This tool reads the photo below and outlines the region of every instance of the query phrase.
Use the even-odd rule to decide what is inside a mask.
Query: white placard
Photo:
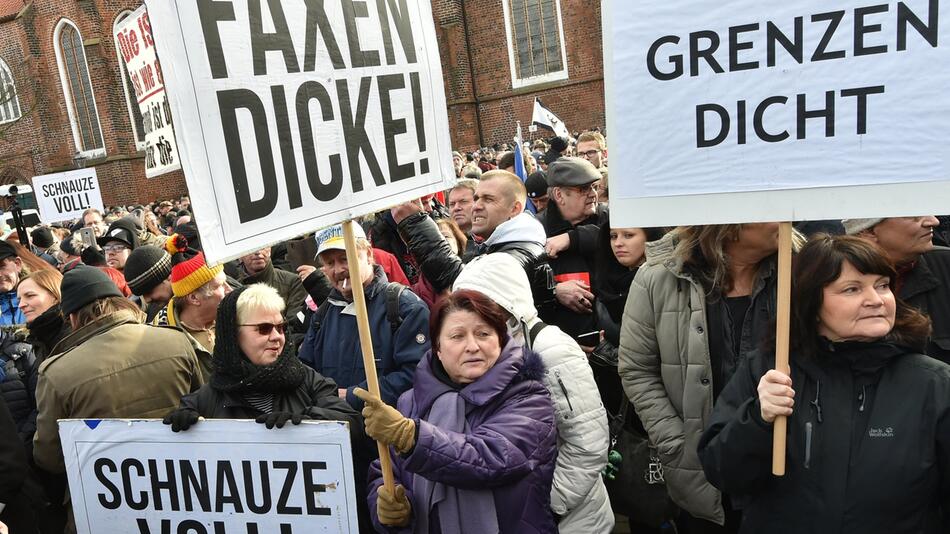
[[[75,219],[79,218],[85,209],[93,208],[104,211],[100,188],[95,167],[32,177],[32,184],[33,190],[42,222],[47,224]]]
[[[145,136],[145,169],[146,177],[151,178],[177,170],[181,168],[170,109],[165,91],[161,67],[156,54],[146,7],[143,5],[132,13],[115,27],[114,34],[115,45],[120,54],[130,78],[143,121]]]
[[[156,43],[161,57],[187,182],[206,256],[215,263],[316,229],[450,187],[455,181],[439,52],[430,3],[405,0],[371,0],[364,2],[203,2],[158,0],[147,2]]]
[[[78,534],[119,533],[149,534],[187,532],[192,534],[245,533],[297,534],[302,533],[358,533],[349,430],[344,422],[310,422],[269,430],[254,421],[208,420],[199,422],[185,432],[174,433],[158,420],[60,420],[59,425]]]
[[[699,5],[683,0],[653,0],[631,3],[612,0],[604,4],[605,69],[611,174],[612,225],[646,226],[932,214],[947,212],[950,196],[946,139],[950,137],[950,97],[943,88],[950,86],[950,19],[946,10],[938,11],[938,0],[910,0],[873,5],[856,1],[761,2],[746,0]]]

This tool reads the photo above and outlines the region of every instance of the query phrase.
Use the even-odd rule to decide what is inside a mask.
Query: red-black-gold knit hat
[[[176,298],[181,298],[191,293],[216,277],[219,273],[223,272],[223,265],[219,265],[212,267],[208,267],[203,253],[199,252],[198,254],[188,259],[177,264],[172,267],[171,278],[173,293]]]

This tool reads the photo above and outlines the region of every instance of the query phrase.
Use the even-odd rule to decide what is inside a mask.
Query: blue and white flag
[[[517,124],[517,128],[516,135],[514,139],[515,146],[514,153],[514,172],[524,184],[526,182],[528,175],[524,162],[524,144],[522,136],[520,121]],[[525,210],[536,214],[536,209],[532,202],[528,201],[525,206]]]

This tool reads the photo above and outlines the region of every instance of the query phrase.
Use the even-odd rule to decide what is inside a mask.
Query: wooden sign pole
[[[365,300],[354,231],[351,225],[358,224],[354,221],[348,220],[343,223],[344,238],[349,275],[349,281],[352,285],[352,295],[356,310],[356,316],[365,373],[369,392],[375,396],[380,397],[380,390],[376,367],[370,327],[368,321],[368,315]],[[377,442],[384,485],[394,495],[394,479],[388,445]]]
[[[776,330],[775,369],[788,375],[790,374],[789,357],[790,327],[791,275],[792,240],[792,222],[782,222],[779,228],[778,259],[778,272]],[[786,416],[777,416],[773,424],[773,452],[772,473],[777,476],[784,476],[786,469],[786,452],[787,420]]]

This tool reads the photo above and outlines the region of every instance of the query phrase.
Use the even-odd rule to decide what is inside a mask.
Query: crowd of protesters
[[[606,139],[597,129],[523,146],[524,180],[515,174],[516,147],[503,145],[453,155],[457,183],[452,189],[367,216],[355,228],[359,281],[352,280],[340,225],[214,265],[206,262],[189,198],[84,213],[77,222],[32,228],[28,245],[7,228],[0,249],[0,532],[59,534],[73,530],[58,418],[161,418],[173,432],[184,432],[204,418],[253,419],[271,429],[312,419],[347,421],[351,432],[361,532],[609,534],[620,516],[637,533],[885,532],[944,533],[950,517],[950,255],[944,218],[927,216],[800,223],[793,237],[792,372],[774,371],[778,225],[765,223],[667,228],[621,228],[610,224]],[[363,286],[381,394],[369,394],[352,300],[355,283]],[[772,424],[778,416],[789,417],[786,477],[770,476]],[[396,489],[384,486],[374,440],[391,448]]]

